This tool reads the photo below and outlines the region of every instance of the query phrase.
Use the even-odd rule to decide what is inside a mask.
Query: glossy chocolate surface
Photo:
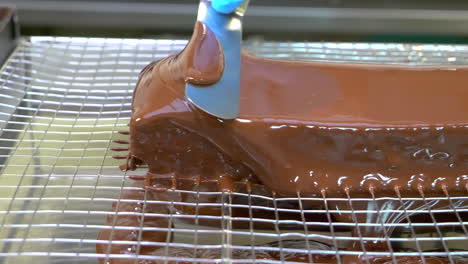
[[[122,202],[114,204],[114,211],[131,213],[108,216],[108,225],[130,227],[126,229],[103,230],[99,236],[98,253],[208,258],[221,258],[220,250],[202,249],[197,251],[151,246],[119,243],[109,244],[104,241],[171,241],[166,231],[139,231],[140,226],[168,228],[168,218],[154,215],[168,214],[172,210],[191,215],[221,216],[221,209],[201,206],[196,213],[193,207],[180,205],[170,209],[166,204],[136,202],[140,200],[173,201],[213,204],[220,203],[220,196],[200,200],[187,193],[172,198],[168,188],[205,192],[221,191],[249,193],[261,196],[316,197],[320,198],[341,197],[421,197],[466,195],[468,184],[468,68],[459,66],[417,67],[281,61],[260,58],[244,53],[242,59],[241,118],[234,120],[220,120],[206,114],[189,103],[184,94],[185,83],[207,85],[218,81],[224,70],[224,60],[221,48],[212,32],[201,23],[197,23],[191,41],[181,53],[150,64],[141,73],[133,98],[129,141],[119,140],[115,152],[129,151],[127,162],[122,168],[127,170],[147,165],[148,172],[142,185],[151,191],[126,191],[121,195]],[[247,212],[233,208],[232,215],[240,217],[252,216],[263,219],[282,219],[326,222],[331,221],[370,223],[396,223],[408,220],[411,215],[395,212],[379,213],[378,208],[403,209],[450,208],[447,199],[438,202],[391,200],[378,201],[322,200],[301,202],[304,209],[335,209],[329,216],[318,212],[312,215],[285,214],[276,216],[260,211]],[[371,255],[340,256],[343,264],[360,263],[450,263],[447,258],[396,257]],[[283,256],[269,252],[257,252],[255,259],[293,261],[300,263],[338,263],[335,255],[308,255],[294,254]],[[352,230],[353,235],[383,237],[381,228],[366,227]],[[272,225],[236,221],[234,228],[272,229]],[[252,204],[269,208],[275,207],[260,200],[233,201],[234,204]],[[233,251],[233,259],[252,259],[251,251]],[[389,251],[386,245],[376,244],[365,251]],[[374,208],[372,213],[339,213],[339,210],[366,210]],[[189,224],[221,226],[216,219]],[[298,203],[276,203],[279,208],[299,208]],[[135,259],[110,259],[108,263],[135,263]],[[348,250],[363,251],[362,245],[349,245]],[[281,226],[282,230],[295,229],[299,226]],[[158,261],[142,260],[137,263],[159,263]],[[143,219],[138,213],[147,213]],[[126,156],[115,155],[119,160]],[[391,235],[393,229],[385,231]]]
[[[133,113],[130,125],[130,153],[127,168],[134,169],[138,164],[145,163],[149,168],[147,185],[156,185],[159,175],[172,175],[174,181],[162,188],[172,188],[179,179],[190,179],[195,183],[201,181],[218,181],[218,189],[232,191],[234,182],[250,182],[264,184],[273,192],[282,195],[322,196],[323,192],[332,197],[369,196],[369,190],[376,196],[395,195],[395,190],[402,195],[443,195],[446,188],[453,195],[467,193],[468,171],[468,67],[454,66],[422,67],[279,61],[260,58],[244,53],[242,59],[241,118],[234,120],[219,120],[198,110],[187,101],[184,95],[185,83],[208,84],[217,82],[223,71],[223,54],[213,33],[201,23],[197,23],[192,39],[183,52],[151,64],[142,71],[133,99]]]

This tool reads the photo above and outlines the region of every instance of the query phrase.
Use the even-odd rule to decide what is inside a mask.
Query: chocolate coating
[[[146,200],[170,201],[175,199],[165,190],[171,188],[184,190],[242,192],[264,195],[314,197],[389,197],[466,195],[468,184],[468,91],[468,67],[456,66],[418,67],[281,61],[259,58],[243,52],[242,60],[241,115],[237,120],[220,120],[201,111],[189,103],[185,97],[185,83],[209,85],[217,82],[225,69],[222,50],[213,33],[201,23],[197,23],[191,41],[181,53],[150,64],[141,72],[133,98],[129,142],[121,140],[115,143],[129,146],[128,161],[122,168],[126,170],[145,165],[148,169],[144,184],[150,191]],[[139,226],[168,227],[167,218],[150,216],[143,219],[136,216],[115,215],[107,218],[110,225],[133,227],[128,230],[103,230],[98,238],[103,240],[132,241],[139,240],[165,242],[168,234],[160,231],[137,232]],[[99,253],[154,255],[219,258],[221,252],[214,250],[201,250],[196,253],[174,249],[169,252],[155,246],[138,247],[122,244],[97,244]],[[332,221],[386,223],[406,220],[401,213],[384,215],[376,212],[369,214],[331,213]],[[341,210],[368,210],[370,202],[313,201],[302,204],[304,208],[324,209],[324,205]],[[397,200],[377,202],[372,206],[400,209],[424,208],[429,203],[420,201],[404,204]],[[342,256],[341,263],[392,263],[392,257]],[[143,205],[136,202],[124,202],[115,212],[124,210],[142,212]],[[144,211],[157,214],[168,213],[169,208],[163,205],[149,204]],[[370,236],[382,236],[382,232],[374,228],[353,231],[355,235]],[[312,260],[319,263],[338,263],[335,256],[315,255]],[[282,256],[283,260],[307,263],[310,259],[308,255]],[[420,257],[396,257],[397,263],[424,263]],[[199,207],[198,215],[220,215],[220,210]],[[143,190],[136,193],[123,193],[123,199],[142,200]],[[280,260],[281,256],[260,253],[256,259]],[[447,258],[425,258],[425,263],[450,263]],[[190,206],[176,206],[178,211],[188,214],[196,214]],[[233,258],[249,258],[249,252],[234,251]],[[448,207],[447,200],[430,204],[434,208]],[[188,194],[181,194],[177,200],[193,203]],[[110,263],[134,263],[134,260],[112,259]],[[219,226],[220,222],[215,220],[197,224]],[[279,219],[299,219],[298,215],[283,215]],[[260,218],[269,219],[275,216],[255,212]],[[127,151],[125,146],[113,150],[118,152]],[[220,201],[209,199],[199,203],[211,203]],[[325,215],[314,215],[316,221]],[[233,215],[245,215],[234,210]],[[138,263],[158,263],[143,260]],[[253,228],[272,228],[266,225]]]
[[[401,195],[443,195],[443,187],[453,195],[466,193],[468,180],[468,88],[468,67],[454,66],[423,67],[279,61],[255,57],[246,53],[242,55],[241,117],[235,120],[220,120],[198,110],[185,99],[184,91],[186,82],[207,85],[217,82],[223,71],[223,53],[214,35],[203,23],[197,22],[191,41],[181,53],[151,64],[143,70],[134,93],[130,129],[130,159],[128,168],[133,169],[139,161],[149,166],[147,185],[154,185],[153,176],[174,174],[174,182],[182,178],[197,181],[219,180],[219,190],[232,190],[232,183],[237,181],[261,183],[278,195],[291,196],[300,193],[304,196],[321,196],[324,191],[332,197],[369,196],[369,190],[376,196],[394,196],[396,188]],[[165,187],[172,188],[174,183]]]

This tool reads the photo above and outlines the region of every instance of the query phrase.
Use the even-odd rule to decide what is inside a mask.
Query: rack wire
[[[118,168],[120,161],[113,159],[115,142],[127,137],[116,132],[127,129],[132,93],[139,71],[150,62],[181,50],[187,42],[183,40],[115,39],[34,37],[23,40],[0,71],[0,248],[0,263],[98,263],[98,259],[127,259],[129,263],[149,263],[142,260],[167,263],[254,263],[256,258],[262,259],[260,263],[294,263],[293,256],[302,255],[301,262],[312,262],[315,256],[326,255],[339,257],[349,255],[388,256],[396,263],[401,256],[417,256],[424,264],[429,257],[439,256],[447,258],[450,263],[467,263],[468,251],[468,195],[453,197],[447,192],[441,197],[406,197],[367,198],[372,207],[364,208],[355,205],[363,198],[305,197],[300,196],[285,198],[263,193],[227,193],[198,190],[170,190],[163,200],[143,189]],[[346,43],[282,43],[251,40],[246,42],[246,48],[257,55],[272,58],[345,62],[426,65],[437,64],[468,65],[468,46]],[[96,251],[96,245],[123,245],[139,249],[151,246],[159,248],[150,254],[116,254]],[[349,250],[346,246],[354,241],[360,243],[381,240],[388,248],[383,251]],[[361,213],[379,215],[396,213],[400,221],[387,222],[381,219],[372,223],[356,221]],[[98,237],[104,229],[114,234],[134,229],[138,239],[122,240]],[[368,228],[380,228],[384,235],[380,237],[367,237],[360,232],[352,236],[349,231],[356,227],[361,230]],[[134,226],[118,224],[114,216],[138,217],[140,223]],[[145,232],[164,232],[164,241],[154,241]],[[334,221],[333,214],[348,214],[352,220],[346,222]],[[144,221],[163,218],[165,225],[147,226]],[[347,204],[351,210],[342,210],[335,206],[340,203]],[[308,203],[320,203],[320,208],[308,208]],[[404,206],[409,203],[420,203],[419,208]],[[169,210],[155,211],[150,208],[165,208]],[[144,174],[144,168],[134,174]],[[436,206],[441,200],[444,206]]]

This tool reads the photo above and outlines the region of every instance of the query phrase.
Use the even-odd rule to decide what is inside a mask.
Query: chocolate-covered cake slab
[[[198,182],[211,181],[218,183],[218,189],[234,191],[235,182],[262,184],[278,195],[322,196],[324,191],[329,196],[339,197],[368,195],[371,190],[376,196],[394,194],[396,189],[401,194],[441,195],[447,189],[453,194],[466,192],[468,165],[468,68],[460,66],[405,66],[285,61],[260,58],[246,53],[242,54],[241,103],[240,118],[233,120],[221,120],[207,114],[196,108],[185,98],[185,83],[204,85],[215,83],[224,72],[223,52],[211,30],[198,21],[191,41],[182,52],[151,64],[142,71],[134,94],[130,127],[130,150],[127,170],[143,163],[148,165],[147,185],[171,188],[179,180]],[[170,178],[170,182],[157,179]]]

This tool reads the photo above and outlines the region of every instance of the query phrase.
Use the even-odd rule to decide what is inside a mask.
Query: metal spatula
[[[220,0],[228,4],[220,5],[218,0],[201,0],[198,12],[198,19],[213,31],[222,47],[224,53],[225,61],[224,73],[220,81],[215,84],[208,86],[198,86],[191,84],[186,84],[186,96],[197,107],[210,114],[223,119],[234,119],[239,116],[240,100],[241,49],[242,37],[242,20],[248,5],[249,0],[240,1],[236,0]]]

